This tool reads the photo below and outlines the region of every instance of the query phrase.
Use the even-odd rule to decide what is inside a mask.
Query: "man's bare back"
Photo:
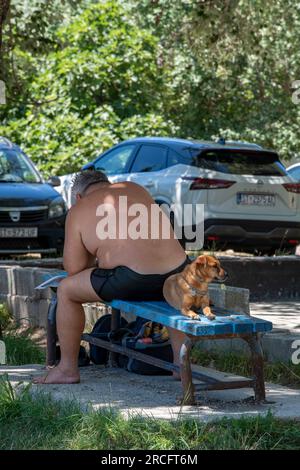
[[[69,213],[67,222],[66,239],[64,257],[67,271],[69,265],[73,265],[72,257],[76,258],[76,265],[78,262],[80,269],[90,267],[96,258],[100,268],[110,269],[119,266],[125,266],[139,273],[146,274],[163,274],[170,271],[183,263],[186,257],[183,249],[178,241],[174,237],[172,228],[170,228],[170,239],[162,239],[162,229],[157,230],[157,223],[163,221],[169,226],[169,222],[166,215],[160,210],[161,220],[151,220],[151,208],[155,203],[147,191],[139,185],[129,182],[123,182],[114,184],[102,184],[91,186],[84,197],[75,204]],[[142,204],[148,214],[147,223],[139,225],[134,222],[140,214],[134,211],[134,215],[128,216],[128,209],[136,204]],[[129,237],[128,230],[131,223],[138,233],[142,230],[145,239],[135,239]],[[114,225],[114,218],[110,219],[113,226],[108,230],[107,221],[108,212],[105,207],[114,208],[116,217]],[[151,239],[151,224],[156,226],[152,227],[158,239]],[[100,239],[99,236],[103,238],[104,231],[115,238]],[[120,239],[120,233],[126,239]],[[97,212],[103,214],[97,216]],[[77,246],[74,245],[77,239]]]

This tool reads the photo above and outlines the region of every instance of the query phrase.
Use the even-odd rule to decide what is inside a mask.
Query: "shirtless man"
[[[80,379],[77,363],[81,337],[84,328],[85,318],[82,303],[116,299],[153,300],[163,300],[162,290],[165,279],[171,274],[182,271],[189,260],[179,242],[174,236],[166,215],[160,210],[162,219],[166,222],[171,234],[170,239],[163,239],[161,229],[157,239],[151,239],[151,225],[150,221],[151,207],[155,203],[147,191],[135,183],[127,182],[111,184],[103,173],[92,170],[85,170],[78,174],[74,182],[72,191],[77,200],[67,215],[63,263],[69,276],[61,282],[58,289],[57,328],[61,351],[61,359],[59,365],[49,371],[47,375],[36,379],[34,383],[78,383]],[[126,196],[128,209],[134,204],[143,204],[149,214],[148,233],[147,239],[118,236],[121,221],[127,221],[126,230],[135,217],[125,214],[125,209],[120,208],[120,196]],[[179,363],[179,350],[185,335],[173,329],[168,329],[172,343],[175,363]],[[107,227],[99,225],[104,215],[102,207],[115,210],[116,218],[112,218],[110,237],[105,239],[103,234]]]

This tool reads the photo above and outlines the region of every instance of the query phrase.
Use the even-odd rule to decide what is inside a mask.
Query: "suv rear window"
[[[202,168],[228,174],[250,175],[271,176],[286,176],[287,174],[285,168],[280,161],[279,157],[276,153],[259,151],[217,149],[219,150],[205,150],[196,156],[194,153],[195,165]]]

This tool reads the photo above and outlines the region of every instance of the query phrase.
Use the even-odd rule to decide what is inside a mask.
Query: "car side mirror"
[[[48,179],[47,184],[48,184],[54,187],[57,187],[61,185],[61,181],[59,177],[55,176],[52,176]]]

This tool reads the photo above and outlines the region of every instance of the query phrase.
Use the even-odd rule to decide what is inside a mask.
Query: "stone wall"
[[[39,291],[34,288],[43,282],[45,275],[49,274],[49,270],[45,269],[14,266],[0,266],[0,302],[7,303],[8,307],[17,323],[27,324],[34,327],[38,326],[41,327],[46,327],[47,312],[51,295],[50,289]],[[58,271],[52,271],[54,275]]]

